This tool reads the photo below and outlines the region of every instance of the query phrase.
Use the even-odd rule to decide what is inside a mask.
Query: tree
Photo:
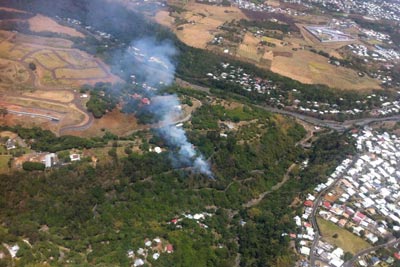
[[[34,171],[38,170],[39,171],[43,171],[45,169],[45,165],[43,163],[35,162],[24,162],[22,166],[25,171]]]
[[[344,255],[344,261],[348,261],[352,259],[354,256],[352,253],[348,252],[347,251]]]
[[[35,71],[37,68],[35,63],[31,62],[29,64],[29,68],[33,71]]]

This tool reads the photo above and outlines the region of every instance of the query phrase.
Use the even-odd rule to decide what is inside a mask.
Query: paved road
[[[8,108],[7,112],[13,114],[29,116],[33,117],[37,117],[47,119],[53,121],[57,121],[57,123],[60,119],[60,118],[48,115],[36,113],[28,112],[19,111],[9,110]]]
[[[330,120],[324,120],[291,111],[280,109],[268,106],[260,105],[255,105],[258,107],[271,112],[285,115],[297,118],[304,121],[314,125],[335,130],[339,132],[343,132],[350,129],[355,126],[362,127],[375,122],[394,121],[400,121],[400,114],[387,117],[370,117],[358,119],[348,120],[341,122]]]
[[[341,179],[336,179],[331,185],[327,187],[318,194],[314,202],[313,208],[312,212],[310,216],[312,225],[315,231],[315,237],[312,244],[310,251],[310,263],[311,267],[315,267],[315,261],[318,260],[317,256],[315,255],[316,249],[315,249],[319,241],[320,237],[320,230],[318,224],[316,220],[316,214],[324,195],[335,186],[340,180]],[[342,173],[346,173],[349,169],[353,167],[354,163],[359,159],[359,156],[358,156],[354,158],[352,162]]]

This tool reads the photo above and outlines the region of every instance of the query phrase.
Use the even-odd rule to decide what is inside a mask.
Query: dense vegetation
[[[94,87],[90,86],[84,86],[80,91],[85,92],[90,91],[90,100],[86,104],[88,111],[92,113],[95,118],[100,118],[109,111],[113,110],[116,106],[118,101],[118,96],[112,88],[111,84],[107,83],[96,83]]]
[[[20,137],[28,141],[32,149],[39,151],[44,151],[55,152],[73,148],[83,149],[84,148],[91,148],[95,147],[104,146],[107,141],[107,135],[103,138],[93,138],[89,139],[66,135],[66,136],[57,137],[55,134],[48,130],[43,130],[40,128],[36,127],[29,129],[18,126],[14,127],[2,126],[1,125],[0,130],[12,131],[17,133]]]
[[[313,151],[307,152],[295,145],[304,135],[304,129],[293,121],[249,106],[228,108],[215,103],[198,110],[193,116],[193,129],[187,133],[191,141],[211,162],[215,180],[199,175],[186,168],[174,169],[169,152],[137,154],[131,151],[129,155],[94,169],[90,164],[70,165],[45,173],[34,172],[0,176],[0,219],[3,224],[0,229],[0,239],[7,244],[20,244],[18,267],[47,260],[52,266],[64,266],[67,260],[73,265],[108,266],[130,266],[130,261],[126,255],[127,250],[143,247],[144,239],[159,236],[175,245],[175,252],[169,255],[163,254],[158,261],[151,260],[152,266],[233,266],[239,252],[241,266],[291,266],[293,260],[288,245],[290,240],[281,234],[296,231],[292,218],[296,212],[290,205],[294,198],[306,192],[317,182],[324,178],[324,173],[334,166],[348,152],[345,138],[333,143],[337,136],[322,134]],[[246,208],[242,205],[268,190],[281,180],[290,165],[310,157],[310,167],[305,170],[294,168],[287,183],[260,202]],[[183,212],[195,212],[209,211],[213,216],[205,221],[207,230],[190,220],[182,221],[182,230],[166,223]],[[46,130],[17,128],[11,129],[17,132],[24,138],[39,140],[39,136],[47,140],[51,148],[63,146],[65,139],[53,137]],[[234,124],[239,121],[247,124],[235,131],[228,131],[227,137],[220,136],[219,123]],[[155,131],[149,143],[165,146]],[[20,240],[23,236],[32,244],[32,248]],[[80,139],[89,144],[93,139]],[[103,139],[118,138],[107,135]],[[241,227],[241,221],[247,223]]]

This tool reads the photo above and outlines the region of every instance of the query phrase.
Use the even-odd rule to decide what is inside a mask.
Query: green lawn
[[[321,218],[316,218],[321,231],[322,238],[332,244],[341,248],[346,252],[351,252],[349,253],[355,254],[359,251],[369,247],[371,247],[369,243],[345,229],[340,227],[333,223],[325,220]],[[332,237],[336,234],[339,236],[336,238]]]

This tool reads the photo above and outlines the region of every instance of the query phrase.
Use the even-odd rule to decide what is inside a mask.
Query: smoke
[[[175,165],[182,166],[192,166],[194,170],[209,177],[213,177],[209,164],[202,155],[197,153],[194,147],[187,138],[185,130],[181,127],[176,126],[176,122],[179,117],[180,119],[182,115],[179,108],[180,104],[178,97],[175,95],[171,95],[165,96],[157,97],[151,107],[151,112],[152,112],[161,118],[162,127],[157,129],[159,133],[164,139],[169,147],[175,148],[177,152],[172,155],[172,161]]]
[[[175,166],[191,166],[197,172],[208,176],[213,177],[210,167],[208,163],[201,154],[197,153],[194,147],[189,141],[184,129],[176,125],[182,117],[182,113],[180,108],[181,104],[177,95],[167,95],[162,93],[162,88],[171,84],[174,79],[176,66],[174,63],[174,57],[178,54],[171,41],[163,41],[162,43],[151,37],[146,37],[133,41],[127,51],[128,57],[124,57],[124,61],[130,56],[136,62],[134,70],[135,76],[145,83],[152,102],[147,110],[157,117],[160,121],[161,128],[156,128],[158,132],[173,152],[171,152],[171,159]]]
[[[142,77],[145,83],[153,87],[157,86],[161,84],[168,85],[172,83],[175,75],[175,65],[172,61],[172,58],[177,55],[177,51],[170,40],[164,41],[160,43],[155,40],[155,38],[150,37],[146,37],[141,39],[134,41],[128,49],[128,53],[134,56],[139,63],[136,67],[135,73]]]

